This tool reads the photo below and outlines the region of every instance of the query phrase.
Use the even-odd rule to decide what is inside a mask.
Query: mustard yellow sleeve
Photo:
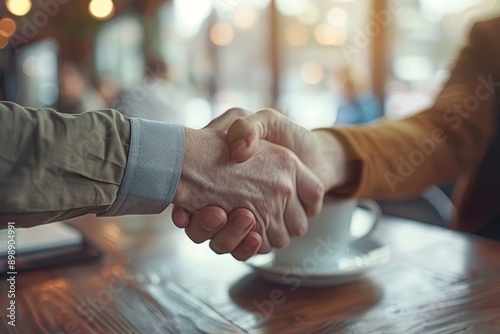
[[[357,162],[361,167],[356,183],[346,188],[332,190],[334,194],[357,197],[386,198],[408,196],[422,192],[429,185],[442,183],[469,172],[478,165],[494,133],[495,116],[494,112],[495,90],[500,84],[498,76],[494,72],[494,62],[488,48],[496,42],[483,27],[483,23],[478,23],[472,28],[467,46],[462,50],[453,69],[449,80],[432,107],[410,118],[397,121],[383,121],[371,126],[330,129],[344,146],[347,160]]]

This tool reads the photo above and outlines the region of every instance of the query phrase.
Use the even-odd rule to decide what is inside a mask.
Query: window
[[[25,47],[21,49],[16,58],[18,87],[17,100],[21,105],[40,108],[54,105],[58,98],[58,46],[54,40],[47,39]]]
[[[390,65],[387,85],[386,116],[398,118],[410,115],[430,106],[447,78],[454,60],[461,47],[465,43],[468,33],[474,22],[500,15],[500,2],[493,0],[412,0],[403,3],[391,28],[390,57]]]
[[[115,19],[105,23],[97,35],[95,49],[95,61],[97,74],[100,79],[110,76],[120,83],[121,88],[129,88],[141,81],[144,71],[144,57],[142,49],[143,37],[143,32],[141,24],[138,18],[132,15],[127,15]]]

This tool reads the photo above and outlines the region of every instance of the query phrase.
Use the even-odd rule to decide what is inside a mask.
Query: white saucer
[[[331,286],[348,283],[359,279],[371,269],[388,263],[391,259],[391,250],[389,246],[383,245],[371,239],[362,239],[352,242],[349,246],[349,251],[337,261],[333,261],[325,263],[319,264],[314,268],[305,268],[300,265],[293,266],[280,264],[275,262],[275,254],[272,252],[268,254],[257,255],[247,260],[247,264],[254,268],[262,278],[274,282],[287,285],[312,287]],[[362,225],[366,221],[366,218],[370,219],[370,214],[363,209],[357,208],[353,217],[353,229],[356,224]]]

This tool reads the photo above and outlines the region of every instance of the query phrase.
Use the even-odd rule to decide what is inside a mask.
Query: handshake
[[[252,114],[241,109],[231,109],[201,130],[185,129],[185,152],[182,172],[174,199],[172,218],[176,226],[185,229],[187,235],[197,244],[210,239],[210,246],[217,254],[230,253],[238,260],[245,260],[257,253],[267,253],[273,248],[284,248],[290,243],[291,237],[304,235],[308,228],[308,218],[321,212],[324,192],[346,184],[344,152],[340,143],[332,131],[326,130],[307,131],[276,111],[268,109]]]

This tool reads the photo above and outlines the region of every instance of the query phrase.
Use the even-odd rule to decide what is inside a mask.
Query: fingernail
[[[233,227],[235,231],[239,232],[243,232],[248,229],[248,228],[252,223],[253,225],[253,219],[250,217],[246,215],[243,215],[237,219],[236,218],[233,222]]]
[[[235,145],[233,147],[235,148],[234,151],[240,153],[244,152],[247,148],[248,146],[245,140],[241,139],[242,140],[237,141]]]
[[[217,228],[223,224],[223,220],[218,216],[213,214],[206,214],[202,217],[201,222],[201,224],[204,229],[208,231],[211,231]]]

